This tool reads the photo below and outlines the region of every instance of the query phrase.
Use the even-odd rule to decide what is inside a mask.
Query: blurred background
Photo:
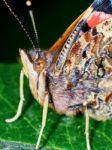
[[[32,0],[32,7],[35,19],[38,32],[39,40],[39,44],[41,48],[45,49],[51,47],[54,43],[62,34],[66,29],[83,11],[91,4],[93,0],[84,1],[84,0],[56,0]],[[0,5],[0,12],[1,10],[0,17],[0,33],[1,37],[0,44],[0,62],[3,63],[10,63],[17,62],[17,57],[18,59],[19,55],[18,49],[21,48],[28,50],[32,48],[32,46],[28,40],[25,34],[20,26],[13,16],[11,14],[8,9],[5,5],[2,0],[1,0]],[[25,4],[27,0],[7,0],[8,3],[13,10],[18,16],[21,21],[24,25],[31,37],[35,44],[36,44],[35,36],[34,33],[30,19],[28,11],[28,9]]]

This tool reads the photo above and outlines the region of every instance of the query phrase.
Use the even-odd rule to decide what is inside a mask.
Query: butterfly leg
[[[87,108],[86,107],[85,113],[85,117],[86,121],[85,128],[86,142],[87,150],[91,150],[89,136],[89,116]]]
[[[16,121],[19,117],[21,115],[23,103],[24,101],[24,95],[23,86],[24,78],[24,74],[23,70],[21,70],[20,77],[20,101],[18,107],[17,112],[15,116],[9,119],[4,120],[8,123],[10,123]]]
[[[42,121],[42,125],[40,130],[39,135],[36,146],[36,150],[38,150],[40,143],[40,142],[44,128],[46,124],[46,121],[48,109],[48,99],[49,97],[47,92],[45,95],[45,98],[43,106],[43,112]]]

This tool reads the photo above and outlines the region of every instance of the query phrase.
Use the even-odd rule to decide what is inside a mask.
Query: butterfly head
[[[28,51],[30,52],[25,52],[24,50],[20,49],[20,53],[21,59],[23,65],[23,69],[25,74],[28,78],[34,78],[39,74],[46,68],[46,61],[44,53],[44,52],[38,50],[40,49],[32,50]]]

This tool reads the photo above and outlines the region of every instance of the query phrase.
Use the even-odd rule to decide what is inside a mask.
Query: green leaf
[[[42,109],[38,104],[33,98],[30,93],[30,91],[28,86],[28,82],[25,78],[25,87],[24,85],[25,93],[25,98],[26,100],[24,104],[22,116],[15,122],[9,124],[5,123],[5,119],[12,117],[15,113],[19,102],[19,75],[21,67],[20,65],[14,64],[1,64],[0,67],[0,150],[16,150],[14,149],[21,150],[31,150],[33,149],[38,137],[39,130],[41,126],[42,113]],[[84,131],[85,125],[85,119],[83,115],[82,116],[72,117],[68,117],[59,115],[55,112],[53,112],[50,108],[48,114],[47,122],[41,142],[40,146],[44,148],[44,150],[46,149],[55,150],[85,150],[86,148]],[[112,148],[112,121],[100,122],[91,119],[90,124],[90,138],[92,150],[111,150]]]

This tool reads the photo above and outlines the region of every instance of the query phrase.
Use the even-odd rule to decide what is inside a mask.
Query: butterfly
[[[78,114],[85,114],[85,130],[87,150],[91,149],[89,138],[89,118],[91,117],[97,120],[105,121],[112,118],[112,54],[112,33],[111,35],[112,27],[112,0],[94,0],[90,7],[85,10],[68,28],[65,32],[49,50],[41,51],[40,47],[26,52],[22,49],[19,50],[21,59],[23,66],[20,75],[20,100],[18,108],[16,115],[12,118],[5,121],[8,122],[12,122],[18,119],[21,114],[24,100],[23,81],[24,75],[28,78],[31,91],[34,97],[39,104],[43,106],[42,124],[39,135],[36,145],[36,150],[39,149],[40,142],[42,137],[42,134],[46,124],[47,114],[49,107],[60,114],[63,114],[69,116],[75,116]]]

